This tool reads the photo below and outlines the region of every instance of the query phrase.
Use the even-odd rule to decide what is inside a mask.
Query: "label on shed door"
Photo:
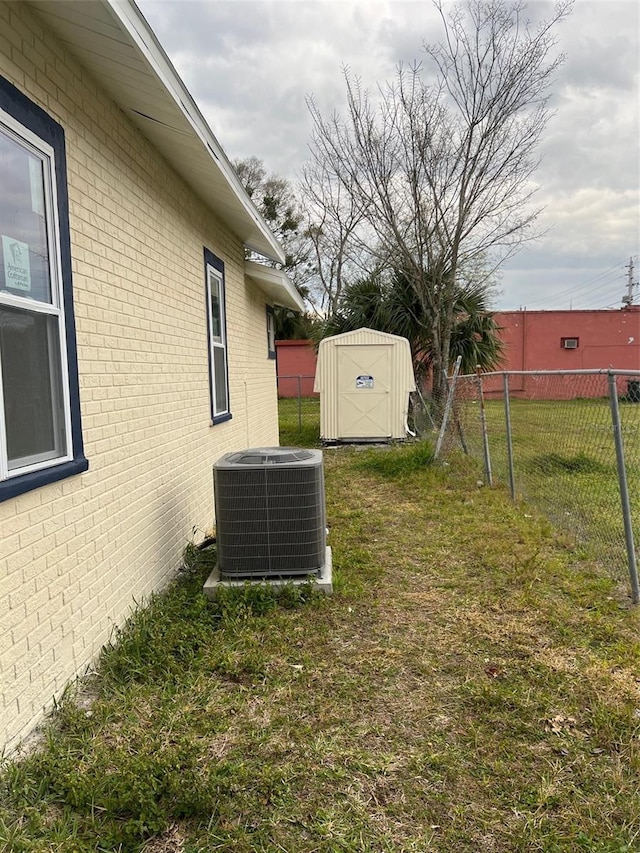
[[[356,389],[374,389],[374,380],[373,376],[369,375],[360,375],[356,377]]]

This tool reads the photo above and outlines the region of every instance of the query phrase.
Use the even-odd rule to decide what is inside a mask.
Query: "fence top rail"
[[[541,370],[519,371],[515,370],[487,372],[479,374],[483,377],[500,376],[530,376],[553,375],[601,375],[624,376],[636,376],[640,377],[640,370],[627,370],[619,369],[604,368],[600,369],[553,370]],[[477,378],[478,373],[472,373],[459,376],[458,378]]]

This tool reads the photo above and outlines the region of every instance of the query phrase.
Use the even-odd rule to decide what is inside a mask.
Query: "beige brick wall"
[[[198,200],[83,68],[44,27],[26,4],[0,2],[0,73],[63,125],[66,135],[72,253],[83,434],[89,472],[0,503],[0,671],[2,679],[0,742],[13,747],[33,726],[67,683],[93,661],[115,625],[123,622],[133,605],[167,582],[175,572],[183,548],[197,526],[200,537],[213,523],[212,463],[224,452],[246,446],[277,444],[276,364],[267,358],[264,296],[243,278],[243,246]],[[232,421],[210,426],[203,256],[204,245],[225,262]]]

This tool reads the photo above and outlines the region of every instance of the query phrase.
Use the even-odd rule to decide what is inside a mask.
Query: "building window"
[[[209,348],[209,367],[211,410],[211,419],[214,424],[229,420],[231,416],[229,402],[225,295],[223,262],[205,248],[207,324]]]
[[[11,84],[0,78],[0,499],[5,499],[88,469],[82,446],[72,292],[64,136],[62,128]]]
[[[274,309],[270,306],[266,306],[266,325],[267,333],[268,355],[268,359],[276,359],[275,334],[275,320]]]
[[[561,347],[565,349],[577,349],[579,345],[579,338],[575,337],[561,337]]]

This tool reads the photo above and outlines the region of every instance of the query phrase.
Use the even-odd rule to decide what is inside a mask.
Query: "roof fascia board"
[[[132,0],[104,0],[148,62],[166,90],[170,95],[218,166],[242,206],[273,249],[272,259],[281,263],[285,261],[284,252],[246,192],[225,153],[212,132],[194,100],[182,82],[176,70],[141,12]]]

